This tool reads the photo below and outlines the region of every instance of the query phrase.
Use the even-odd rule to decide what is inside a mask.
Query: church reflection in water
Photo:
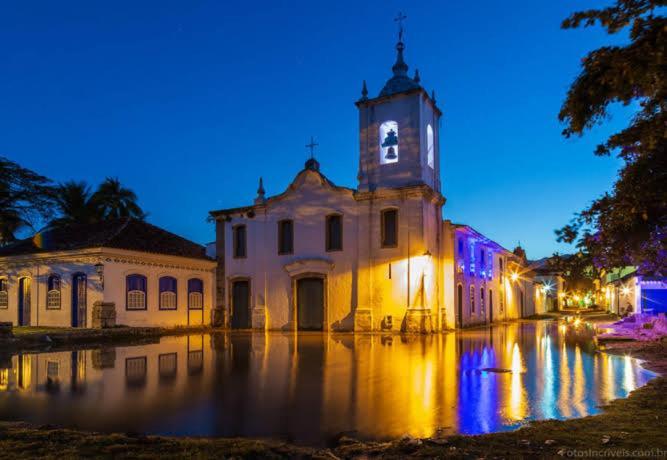
[[[232,333],[164,338],[158,343],[135,346],[17,355],[0,362],[0,420],[16,419],[97,430],[185,435],[273,437],[309,444],[324,444],[342,431],[363,438],[388,438],[407,434],[424,438],[438,432],[481,433],[511,429],[533,419],[580,417],[597,412],[598,406],[614,398],[622,397],[654,376],[631,359],[595,353],[590,338],[558,329],[554,323],[515,323],[470,331],[426,336],[328,334]]]

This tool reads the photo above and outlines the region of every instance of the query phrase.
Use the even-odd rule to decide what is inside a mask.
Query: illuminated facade
[[[97,224],[85,224],[43,231],[35,236],[0,249],[0,320],[22,326],[99,327],[103,325],[154,326],[198,325],[210,323],[213,300],[215,262],[205,256],[203,247],[147,223],[133,219],[121,219]]]
[[[601,303],[611,312],[621,315],[628,313],[639,313],[652,314],[667,313],[667,277],[643,276],[637,272],[636,267],[627,267],[618,269],[605,274],[602,279],[601,294],[604,299]]]
[[[392,331],[429,332],[526,316],[534,312],[533,287],[523,266],[526,262],[468,227],[454,225],[442,219],[443,197],[440,180],[440,112],[433,94],[429,95],[421,85],[418,72],[411,78],[403,57],[404,45],[399,38],[393,73],[376,98],[370,98],[364,81],[361,98],[356,102],[359,115],[359,161],[357,189],[336,186],[321,173],[318,161],[311,157],[284,193],[267,198],[261,179],[254,205],[210,212],[216,223],[216,252],[218,260],[216,302],[217,322],[235,328],[294,330]],[[453,248],[465,236],[463,255]],[[455,296],[458,284],[466,291],[465,299]],[[510,272],[521,274],[521,278],[509,279]]]

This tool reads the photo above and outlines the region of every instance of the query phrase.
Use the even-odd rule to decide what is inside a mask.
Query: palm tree
[[[131,190],[122,186],[117,178],[107,178],[99,186],[97,190],[90,199],[96,209],[100,212],[102,220],[127,217],[137,218],[143,220],[146,215],[137,203],[137,195]]]
[[[69,181],[58,186],[55,191],[55,202],[59,217],[56,218],[49,223],[53,226],[63,226],[75,223],[91,223],[99,221],[101,214],[99,210],[92,201],[92,197],[89,186],[83,181],[78,182],[74,181]]]

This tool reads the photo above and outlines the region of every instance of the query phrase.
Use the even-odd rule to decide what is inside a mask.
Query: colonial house
[[[487,324],[497,321],[515,319],[535,314],[533,277],[527,266],[525,255],[520,247],[511,252],[467,225],[453,224],[448,220],[444,220],[444,232],[445,237],[444,258],[446,274],[445,279],[445,304],[454,307],[449,309],[450,322],[459,327]]]
[[[92,224],[80,224],[46,230],[34,236],[0,248],[0,320],[23,326],[51,326],[96,327],[115,324],[133,326],[165,326],[210,324],[213,301],[215,262],[206,256],[204,247],[140,220],[128,218]]]
[[[534,279],[535,283],[535,309],[538,314],[557,311],[563,307],[563,302],[565,294],[565,280],[562,273],[548,263],[552,259],[548,257],[531,262],[530,266],[535,275]]]
[[[359,157],[356,188],[341,187],[331,182],[321,171],[319,162],[312,156],[285,191],[275,196],[267,197],[261,179],[253,205],[210,212],[216,223],[217,284],[216,309],[222,314],[222,322],[234,328],[305,330],[405,331],[426,332],[520,317],[534,312],[531,274],[525,270],[525,257],[519,257],[469,227],[442,220],[442,209],[446,199],[441,193],[440,111],[435,98],[421,86],[418,71],[411,78],[403,56],[404,45],[399,35],[393,74],[376,97],[370,97],[365,81],[357,105],[359,119]]]
[[[667,277],[640,273],[636,267],[623,267],[603,274],[600,287],[604,298],[603,302],[609,311],[617,314],[634,313],[654,314],[667,313]]]

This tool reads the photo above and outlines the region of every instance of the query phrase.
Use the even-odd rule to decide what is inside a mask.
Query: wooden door
[[[247,329],[251,328],[250,305],[250,283],[246,280],[240,280],[232,283],[232,328],[237,329]]]
[[[323,330],[324,322],[324,280],[321,278],[304,278],[297,281],[297,308],[298,330]]]

